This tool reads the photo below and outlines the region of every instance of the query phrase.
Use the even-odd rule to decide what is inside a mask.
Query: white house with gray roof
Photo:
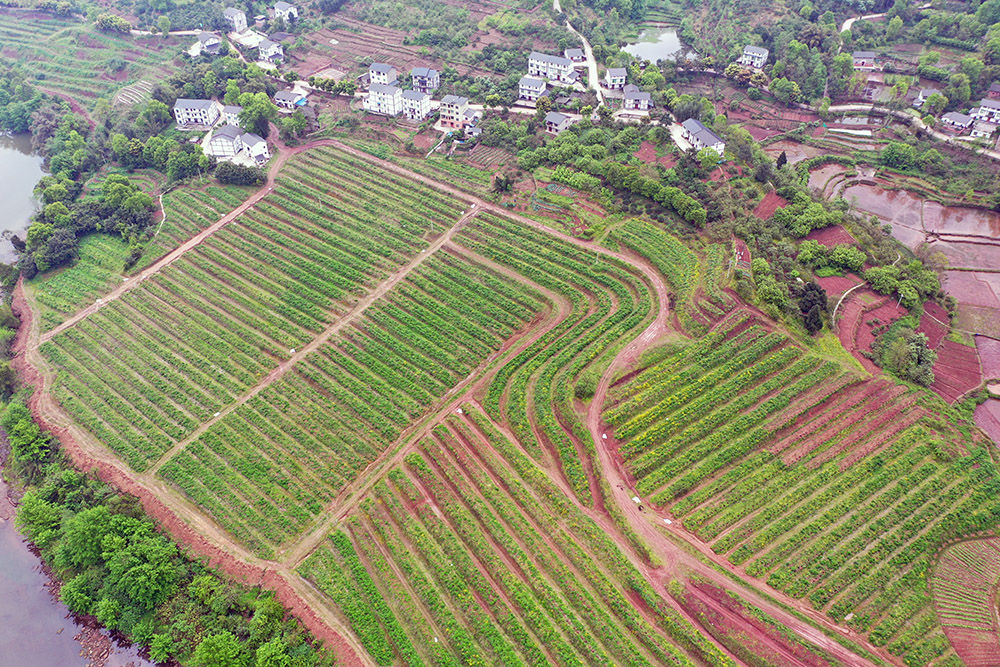
[[[229,7],[223,10],[223,18],[229,23],[232,29],[232,32],[242,33],[248,28],[247,18],[245,12],[232,7]]]
[[[195,48],[199,55],[209,55],[214,56],[220,54],[222,42],[219,36],[207,31],[203,31],[198,34],[198,41]]]
[[[402,93],[402,112],[405,117],[412,120],[422,121],[430,115],[431,109],[430,105],[431,97],[428,93],[416,90],[404,90]]]
[[[241,137],[243,132],[240,128],[232,125],[224,125],[214,131],[207,144],[207,153],[215,158],[223,160],[230,160],[243,151],[243,145]]]
[[[243,145],[243,151],[249,158],[259,166],[267,162],[270,158],[269,148],[265,139],[253,133],[244,133],[240,138]]]
[[[585,52],[579,48],[569,48],[564,50],[564,57],[570,60],[575,64],[584,64],[586,60]]]
[[[560,56],[555,56],[534,51],[529,55],[528,68],[528,76],[571,84],[577,82],[578,76],[574,69],[574,64],[570,59]]]
[[[980,99],[978,107],[974,109],[972,115],[977,120],[989,123],[1000,123],[1000,100],[987,98]]]
[[[175,102],[173,109],[175,120],[178,127],[182,129],[196,126],[205,127],[215,124],[221,113],[221,105],[213,100],[201,99],[178,98]]]
[[[283,61],[283,45],[266,38],[261,40],[258,46],[258,60],[273,63]]]
[[[572,119],[567,115],[557,112],[548,112],[545,117],[544,121],[546,130],[549,134],[557,135],[569,128],[572,123]]]
[[[440,73],[435,69],[427,67],[416,67],[411,70],[412,89],[418,91],[425,93],[433,93],[440,85]]]
[[[520,79],[519,84],[519,99],[534,102],[545,93],[547,85],[545,79],[536,78],[525,76]]]
[[[682,124],[682,136],[698,151],[706,148],[710,148],[718,152],[720,156],[724,154],[725,146],[725,142],[698,120],[692,118],[685,120]]]
[[[221,115],[223,119],[223,123],[240,127],[239,115],[243,110],[242,106],[234,105],[226,105],[222,107]]]
[[[295,6],[283,0],[279,0],[274,6],[274,14],[275,18],[281,18],[287,22],[293,20],[298,19],[298,11]]]
[[[388,116],[396,116],[403,112],[403,91],[397,86],[376,83],[372,83],[363,103],[364,109],[370,113]]]
[[[395,85],[398,80],[398,71],[392,66],[385,63],[373,63],[369,68],[369,80],[370,84]]]
[[[457,127],[464,128],[468,122],[468,118],[466,112],[469,110],[468,105],[468,98],[454,95],[447,95],[442,98],[439,110],[441,123],[445,127]]]
[[[627,77],[627,70],[624,68],[609,68],[605,74],[605,86],[610,89],[623,89],[626,83]]]
[[[765,48],[753,45],[745,46],[742,54],[738,61],[742,65],[758,69],[762,69],[768,60],[769,54],[769,50]]]
[[[623,89],[624,95],[623,108],[629,110],[648,111],[652,106],[652,98],[651,93],[642,91],[636,85],[628,84]]]
[[[975,119],[970,115],[964,114],[957,112],[949,112],[941,116],[941,122],[947,127],[960,132],[965,130],[972,126]]]

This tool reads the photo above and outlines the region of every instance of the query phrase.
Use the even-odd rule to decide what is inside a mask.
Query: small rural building
[[[229,160],[235,157],[243,151],[243,143],[241,137],[244,133],[240,128],[232,125],[224,125],[213,132],[207,146],[209,155],[222,160]]]
[[[232,29],[232,32],[240,33],[245,31],[248,26],[246,13],[233,7],[229,7],[223,10],[223,18],[228,22]]]
[[[258,44],[258,60],[273,63],[283,61],[283,46],[279,43],[266,38]]]
[[[411,77],[413,90],[425,93],[433,93],[440,85],[440,73],[435,69],[427,67],[416,67],[411,70]]]
[[[758,69],[762,69],[768,60],[769,54],[769,50],[760,46],[749,45],[745,46],[742,54],[738,61],[742,65]]]
[[[544,119],[546,130],[549,134],[557,135],[569,128],[572,123],[570,117],[558,112],[548,112]]]
[[[705,126],[701,121],[692,118],[685,120],[682,124],[683,131],[682,136],[698,151],[706,148],[710,148],[718,152],[720,156],[724,154],[725,148],[725,142]]]
[[[644,111],[649,110],[652,106],[652,98],[651,93],[641,91],[636,85],[628,84],[623,89],[624,95],[623,108],[627,110],[635,110]]]
[[[992,83],[987,92],[987,97],[991,99],[995,99],[1000,100],[1000,83]]]
[[[572,61],[567,58],[532,51],[529,57],[528,66],[528,76],[547,79],[570,84],[577,82],[578,77]]]
[[[936,89],[930,88],[926,88],[920,90],[917,96],[914,101],[913,106],[915,108],[922,108],[927,99],[934,94],[940,92]]]
[[[956,112],[949,112],[941,116],[941,123],[947,128],[961,132],[970,128],[975,120],[972,116]]]
[[[403,92],[398,86],[372,83],[363,104],[364,109],[370,113],[388,116],[396,116],[403,112]]]
[[[856,71],[872,71],[878,68],[878,56],[875,52],[869,51],[856,51],[852,53],[853,67]]]
[[[307,95],[297,92],[285,90],[276,92],[273,98],[275,105],[281,109],[292,110],[307,104]]]
[[[988,139],[996,132],[998,125],[993,123],[977,120],[972,124],[971,136],[975,138],[981,138]]]
[[[576,64],[580,64],[585,63],[586,59],[584,51],[579,48],[569,48],[564,50],[564,57]]]
[[[519,84],[519,98],[528,101],[535,101],[544,95],[547,86],[546,81],[542,79],[525,76],[520,79]]]
[[[609,68],[605,74],[605,86],[610,89],[622,89],[625,85],[627,77],[627,70],[624,68]]]
[[[373,85],[375,84],[388,85],[396,85],[398,80],[398,72],[393,66],[383,63],[373,63],[369,68],[369,83]]]
[[[440,109],[441,124],[445,127],[464,128],[469,122],[468,109],[468,98],[454,95],[447,95],[442,98]]]
[[[221,116],[222,114],[223,123],[239,127],[240,126],[239,115],[243,110],[242,106],[234,105],[227,105],[222,108]]]
[[[990,123],[1000,123],[1000,100],[987,98],[983,98],[979,103],[978,107],[972,110],[971,115],[978,120]]]
[[[220,54],[222,45],[220,37],[210,32],[203,31],[198,34],[198,39],[197,50],[200,55],[204,55],[215,56]]]
[[[274,6],[274,14],[275,18],[280,18],[286,21],[286,22],[298,19],[298,11],[295,6],[283,0],[279,0]]]
[[[412,120],[422,121],[430,115],[431,109],[430,105],[431,97],[428,93],[416,90],[403,90],[401,96],[401,103],[403,116]]]
[[[270,152],[266,140],[258,135],[251,133],[243,133],[240,137],[244,153],[259,166],[267,162],[270,158]]]
[[[175,102],[173,109],[176,123],[179,128],[186,128],[194,126],[210,126],[216,123],[221,113],[221,105],[213,100],[199,99],[178,98]]]

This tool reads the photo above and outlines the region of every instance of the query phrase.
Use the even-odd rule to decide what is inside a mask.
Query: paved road
[[[597,64],[593,54],[592,48],[588,40],[572,26],[568,19],[566,19],[565,26],[573,33],[579,37],[583,44],[583,49],[585,54],[588,71],[588,85],[596,94],[599,106],[604,105],[604,95],[599,82]],[[562,13],[560,0],[553,0],[553,8],[556,13]]]

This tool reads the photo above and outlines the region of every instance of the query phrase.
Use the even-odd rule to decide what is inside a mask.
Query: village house
[[[425,93],[433,93],[440,85],[440,73],[435,69],[427,67],[416,67],[411,70],[411,77],[413,90]]]
[[[295,6],[283,0],[279,0],[274,6],[274,15],[276,19],[280,18],[288,22],[298,19],[298,11]]]
[[[258,61],[273,63],[282,61],[284,56],[282,45],[269,39],[265,38],[258,44]]]
[[[223,10],[223,18],[230,24],[233,32],[241,33],[247,30],[248,25],[246,13],[233,7],[229,7]]]
[[[625,86],[623,90],[624,94],[623,108],[627,110],[635,110],[644,111],[649,110],[652,106],[652,100],[651,93],[642,91],[635,85],[630,84]]]
[[[208,143],[207,150],[208,154],[218,159],[225,160],[230,160],[243,151],[243,145],[241,137],[243,133],[240,128],[232,125],[224,125],[214,131]]]
[[[936,89],[930,88],[926,88],[920,90],[917,96],[914,101],[913,106],[915,108],[922,108],[927,99],[934,94],[940,92]]]
[[[211,126],[220,118],[221,106],[214,100],[178,98],[175,102],[173,109],[175,120],[178,127],[182,129],[194,126]]]
[[[372,63],[369,68],[369,83],[372,85],[376,84],[387,85],[396,85],[398,80],[398,72],[393,66],[383,63]]]
[[[546,131],[550,134],[557,135],[567,129],[572,123],[571,119],[567,116],[558,112],[548,112],[544,119]]]
[[[403,116],[412,120],[422,121],[430,115],[431,109],[430,105],[431,97],[428,93],[416,90],[403,90],[401,99]]]
[[[364,109],[370,113],[388,116],[396,116],[403,112],[403,92],[399,87],[377,83],[372,83],[363,104]]]
[[[243,110],[242,106],[234,105],[223,106],[221,114],[223,119],[223,124],[233,125],[238,127],[240,126],[239,115]]]
[[[535,101],[545,94],[547,84],[545,80],[526,76],[520,79],[519,84],[519,98],[531,102]]]
[[[585,64],[586,58],[584,51],[579,48],[569,48],[564,50],[564,57],[576,64]]]
[[[1000,83],[993,83],[989,88],[987,92],[987,97],[991,99],[995,99],[1000,100]]]
[[[195,46],[194,50],[199,55],[206,55],[215,56],[220,54],[222,45],[220,37],[212,33],[205,31],[198,33],[198,42]]]
[[[267,162],[270,158],[270,152],[266,141],[258,135],[251,133],[244,133],[240,138],[243,145],[243,149],[250,159],[254,161],[259,166]]]
[[[284,90],[276,92],[273,98],[274,103],[279,109],[292,110],[305,105],[307,102],[307,95],[292,91]]]
[[[993,123],[977,120],[972,124],[971,137],[978,138],[988,139],[996,132],[998,125]]]
[[[622,89],[626,83],[627,75],[627,70],[624,68],[610,68],[606,71],[605,78],[605,86],[610,89]]]
[[[985,98],[979,102],[979,106],[972,110],[971,114],[975,119],[989,123],[1000,123],[1000,100]]]
[[[571,84],[577,81],[578,76],[574,69],[573,62],[567,58],[532,51],[529,57],[528,66],[528,75],[532,77],[539,77],[559,82]]]
[[[769,50],[762,47],[751,45],[745,46],[742,54],[738,61],[742,65],[758,69],[762,69],[768,60],[769,54]]]
[[[724,154],[725,142],[698,120],[692,118],[684,121],[682,124],[683,131],[682,136],[698,151],[706,148],[710,148],[718,152],[720,156]]]
[[[468,106],[468,98],[454,95],[447,95],[442,98],[440,109],[440,113],[441,125],[445,127],[464,128],[468,122],[468,117],[466,112],[469,111]]]
[[[859,71],[873,71],[878,68],[878,56],[875,52],[869,51],[856,51],[852,53],[853,65],[854,70]]]
[[[974,121],[972,116],[956,112],[950,112],[941,116],[941,121],[945,128],[959,132],[963,132],[971,127]]]

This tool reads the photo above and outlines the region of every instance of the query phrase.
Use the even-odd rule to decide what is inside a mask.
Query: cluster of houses
[[[178,98],[175,103],[173,110],[177,126],[181,129],[211,130],[211,133],[203,144],[203,148],[207,154],[222,160],[247,163],[260,166],[270,160],[270,153],[266,140],[258,135],[244,131],[241,127],[239,117],[243,107],[232,105],[223,105],[213,100]]]
[[[955,112],[949,112],[942,115],[940,121],[943,128],[957,135],[961,135],[968,132],[972,138],[989,139],[995,135],[1000,127],[1000,84],[991,84],[986,97],[982,98],[977,105],[967,113]],[[932,89],[922,89],[914,102],[915,107],[922,107],[928,98],[939,91]]]
[[[275,33],[268,36],[251,29],[245,12],[233,7],[228,7],[223,10],[223,17],[229,27],[230,37],[242,45],[257,50],[257,62],[267,65],[274,65],[283,61],[284,52],[281,40],[292,36],[287,33]],[[205,31],[198,34],[197,41],[187,52],[194,57],[203,55],[216,56],[222,52],[222,37],[213,33]],[[273,7],[273,17],[283,19],[287,23],[298,19],[298,10],[296,6],[283,0],[279,0]],[[254,17],[255,25],[262,26],[265,20],[265,16]]]
[[[370,113],[392,117],[401,116],[413,121],[420,122],[427,119],[432,113],[432,93],[440,87],[440,73],[435,69],[427,67],[416,67],[411,70],[411,88],[403,89],[400,84],[398,71],[391,65],[384,63],[373,63],[368,70],[368,90],[363,102],[363,108]],[[468,98],[455,95],[444,95],[439,104],[440,122],[443,127],[474,131],[482,112],[470,108]]]

